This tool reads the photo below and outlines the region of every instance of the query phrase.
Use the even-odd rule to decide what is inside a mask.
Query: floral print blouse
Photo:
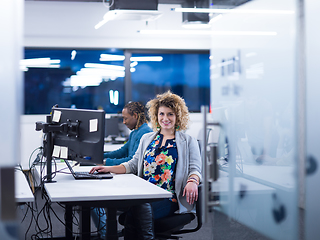
[[[144,179],[172,193],[174,195],[170,200],[177,203],[174,186],[175,178],[175,169],[178,158],[176,143],[175,139],[168,139],[165,144],[165,145],[161,147],[163,138],[163,135],[159,133],[155,138],[149,145],[146,150],[144,158],[144,172],[143,170]]]

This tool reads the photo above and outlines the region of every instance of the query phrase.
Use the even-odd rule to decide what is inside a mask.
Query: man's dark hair
[[[135,129],[137,129],[143,124],[147,122],[145,111],[146,111],[144,105],[139,102],[132,102],[132,101],[128,103],[124,106],[124,109],[127,109],[128,112],[131,116],[135,114],[133,113],[136,113],[138,117],[137,121],[137,125],[136,125]]]

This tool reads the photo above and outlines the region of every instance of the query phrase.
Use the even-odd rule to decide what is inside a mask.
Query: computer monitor
[[[68,108],[60,108],[54,107],[52,110],[52,125],[56,124],[59,126],[63,126],[61,131],[53,131],[52,135],[53,149],[52,156],[79,162],[90,162],[96,164],[102,164],[103,162],[104,141],[105,123],[105,112],[101,110],[74,109]]]
[[[115,117],[105,118],[105,138],[111,138],[112,141],[114,141],[116,137],[120,136],[119,123],[119,119],[121,118]]]

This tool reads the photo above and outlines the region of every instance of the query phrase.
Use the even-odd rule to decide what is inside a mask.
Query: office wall
[[[144,49],[210,49],[210,36],[174,35],[141,35],[137,31],[143,29],[159,30],[164,29],[182,29],[181,25],[182,21],[182,13],[177,13],[170,10],[173,7],[179,7],[179,5],[159,4],[158,10],[164,14],[158,19],[147,23],[144,21],[110,21],[97,30],[93,28],[97,23],[101,21],[107,9],[102,2],[55,2],[27,1],[25,4],[25,30],[24,45],[28,47],[72,47],[95,48],[131,48],[135,49],[139,48]]]
[[[21,143],[21,148],[20,152],[21,156],[21,161],[20,163],[23,169],[29,169],[31,165],[36,158],[36,156],[39,152],[37,149],[43,145],[42,139],[43,133],[42,131],[37,131],[35,130],[36,126],[36,122],[46,122],[46,115],[21,115],[20,119]]]

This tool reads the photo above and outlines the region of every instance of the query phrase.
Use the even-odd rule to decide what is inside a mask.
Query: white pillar
[[[0,119],[0,147],[1,151],[0,164],[0,234],[1,238],[10,240],[13,239],[18,239],[18,225],[16,222],[14,188],[14,168],[16,164],[20,162],[20,116],[22,112],[23,94],[23,81],[22,74],[19,69],[19,62],[22,57],[23,49],[22,41],[23,33],[23,14],[24,0],[0,0],[0,30],[1,34],[0,43]]]

